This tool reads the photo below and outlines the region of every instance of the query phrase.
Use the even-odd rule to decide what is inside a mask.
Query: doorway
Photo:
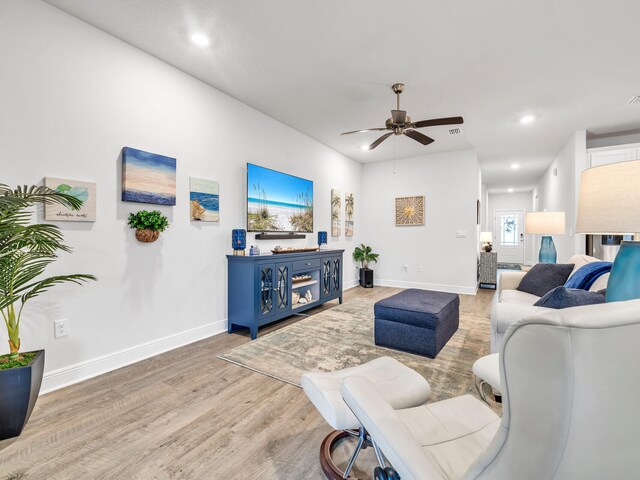
[[[503,263],[524,264],[525,241],[524,228],[524,210],[503,210],[501,211],[495,211],[494,222],[494,248],[498,255],[498,262]]]

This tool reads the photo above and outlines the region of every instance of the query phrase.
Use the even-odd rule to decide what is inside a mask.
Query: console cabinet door
[[[275,264],[259,264],[257,267],[257,276],[259,292],[258,303],[257,307],[259,319],[267,318],[275,315],[277,298],[276,297],[277,273]]]
[[[342,268],[342,261],[341,257],[332,257],[331,260],[331,295],[336,296],[340,295],[341,290]]]
[[[292,262],[287,262],[285,263],[278,263],[275,267],[275,291],[274,299],[277,311],[282,312],[292,309],[291,300],[291,292]]]
[[[332,286],[331,282],[332,268],[332,258],[326,257],[322,258],[321,267],[321,280],[320,278],[321,286],[321,298],[328,298],[332,296]]]

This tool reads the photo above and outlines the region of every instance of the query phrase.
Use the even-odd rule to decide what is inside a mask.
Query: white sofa
[[[515,271],[501,272],[498,282],[497,293],[494,299],[491,316],[491,353],[497,353],[500,349],[503,337],[508,327],[515,322],[528,316],[549,311],[549,308],[533,306],[541,297],[515,289],[527,272]],[[581,267],[589,263],[601,260],[585,255],[575,255],[566,262],[576,265],[569,278]],[[606,288],[609,277],[608,273],[598,278],[589,291],[598,291]]]

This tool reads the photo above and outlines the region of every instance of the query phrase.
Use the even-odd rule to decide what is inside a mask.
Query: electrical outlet
[[[423,265],[422,267],[421,265],[417,267],[417,271],[419,272],[423,272]]]
[[[69,319],[62,319],[54,321],[54,338],[64,337],[69,335]]]

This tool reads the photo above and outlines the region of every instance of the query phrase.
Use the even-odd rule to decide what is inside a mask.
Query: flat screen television
[[[247,168],[247,232],[290,232],[313,233],[313,182],[305,179],[248,163]]]

